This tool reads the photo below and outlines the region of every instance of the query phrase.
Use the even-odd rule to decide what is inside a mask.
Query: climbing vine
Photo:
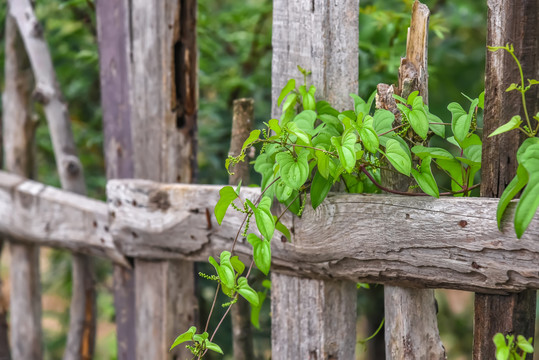
[[[290,230],[280,221],[286,210],[300,216],[306,206],[318,207],[337,183],[341,183],[348,193],[375,192],[384,192],[418,196],[467,196],[476,187],[475,176],[480,169],[482,142],[477,133],[477,120],[484,107],[484,92],[474,99],[466,97],[466,106],[453,102],[446,106],[451,114],[451,121],[445,122],[431,112],[416,90],[405,98],[394,95],[397,111],[393,112],[383,109],[374,109],[375,92],[366,100],[354,94],[350,95],[353,103],[353,109],[339,111],[326,101],[316,99],[316,86],[306,84],[309,72],[298,66],[305,79],[298,87],[294,79],[287,81],[276,102],[283,112],[279,119],[270,119],[263,129],[252,131],[244,143],[239,156],[227,158],[225,165],[229,172],[238,163],[245,160],[247,151],[254,147],[260,148],[253,167],[262,176],[260,196],[254,202],[242,196],[241,183],[235,188],[227,185],[220,190],[220,198],[213,212],[220,225],[228,211],[239,211],[244,217],[230,250],[221,252],[218,260],[210,256],[209,261],[216,271],[214,275],[200,275],[218,283],[206,327],[201,332],[194,326],[176,338],[170,349],[188,341],[194,359],[201,359],[209,349],[222,354],[222,349],[212,341],[224,318],[240,295],[252,305],[252,322],[258,328],[258,315],[270,284],[269,279],[263,282],[264,291],[257,291],[250,286],[248,280],[254,266],[267,276],[271,263],[271,243],[276,231],[290,241]],[[518,128],[530,135],[519,150],[519,171],[501,198],[497,217],[499,222],[508,203],[523,187],[527,185],[517,209],[516,222],[517,236],[521,236],[539,204],[539,197],[526,195],[539,192],[539,140],[534,137],[538,128],[532,128],[526,112],[526,125],[522,127],[520,118],[516,116],[490,136]],[[381,169],[397,172],[414,180],[411,189],[417,187],[422,191],[402,192],[384,187],[381,182]],[[210,337],[208,330],[209,319],[213,314],[220,291],[230,299],[223,305],[227,310]],[[248,266],[233,254],[239,238],[246,238],[252,248],[252,260]],[[451,180],[451,189],[441,192],[433,173],[433,169],[446,174]],[[446,148],[424,146],[435,135],[447,141]],[[522,85],[513,85],[508,89],[522,92],[525,107],[524,93],[538,81],[531,80],[526,88],[522,77]],[[275,200],[285,209],[274,215],[272,210]],[[514,56],[512,47],[499,47],[492,50],[505,49]],[[254,216],[256,227],[251,224]]]

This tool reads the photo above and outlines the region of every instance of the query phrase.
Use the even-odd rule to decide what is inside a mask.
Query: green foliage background
[[[199,183],[226,183],[227,179],[224,162],[228,152],[232,101],[237,98],[252,96],[255,100],[255,114],[257,125],[269,119],[271,97],[271,34],[272,0],[199,0],[198,23],[200,101],[199,122]],[[43,24],[61,86],[67,102],[80,157],[85,169],[86,180],[90,196],[103,199],[105,180],[99,84],[98,58],[95,14],[92,3],[85,0],[36,0],[36,12]],[[451,115],[445,107],[450,101],[467,102],[460,92],[476,97],[483,87],[486,29],[486,1],[452,0],[431,0],[425,2],[432,11],[429,47],[429,90],[431,111],[448,123]],[[407,30],[412,0],[361,0],[359,70],[359,95],[367,98],[379,82],[392,83],[396,82],[400,57],[404,56]],[[38,181],[58,186],[59,182],[55,170],[52,147],[41,108],[35,106],[39,122],[36,135],[38,172]],[[50,266],[43,279],[45,293],[52,293],[66,299],[70,299],[70,260],[66,253],[53,251],[49,258]],[[110,266],[101,260],[99,266],[100,295],[98,299],[102,320],[112,321],[114,316],[111,293]],[[65,340],[65,332],[46,332],[47,359],[60,358]],[[449,330],[456,339],[469,337],[469,322],[458,320],[450,326],[440,326]],[[115,358],[114,338],[99,343],[98,359]],[[4,22],[6,7],[0,8],[0,66],[3,70]],[[263,348],[268,346],[269,319],[264,319],[263,326],[265,339],[259,344]],[[459,344],[455,349],[457,353],[470,354],[471,340],[468,345]],[[45,315],[57,317],[65,328],[67,324],[67,308],[63,313]],[[200,280],[202,299],[212,296],[204,282]],[[230,342],[229,332],[225,328],[218,343]],[[223,345],[223,350],[230,355],[230,349]],[[206,306],[202,304],[201,309],[203,314]]]

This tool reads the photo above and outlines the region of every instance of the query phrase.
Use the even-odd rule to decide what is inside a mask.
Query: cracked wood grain
[[[516,239],[511,219],[514,213],[515,203],[511,203],[503,222],[503,231],[498,231],[495,215],[498,199],[480,198],[432,198],[379,195],[330,194],[327,200],[315,211],[307,207],[302,218],[293,221],[293,243],[282,243],[278,233],[272,241],[272,269],[277,272],[321,279],[335,279],[388,284],[418,288],[445,288],[497,294],[504,294],[530,289],[539,289],[539,245],[536,240],[539,233],[539,216],[535,217],[528,230],[520,240]],[[140,180],[111,180],[108,185],[109,209],[114,215],[111,224],[111,231],[119,249],[127,255],[149,259],[176,258],[205,261],[209,255],[216,256],[222,251],[229,249],[242,218],[241,214],[230,210],[219,227],[213,215],[213,209],[218,199],[220,186],[198,185],[162,184]],[[244,239],[240,239],[237,248],[238,255],[249,256],[251,249]],[[254,188],[243,188],[242,198],[255,199],[260,191]],[[212,227],[208,230],[206,208],[212,213]],[[282,220],[291,228],[292,222],[289,217]],[[155,204],[157,198],[161,205],[166,198],[166,206]]]

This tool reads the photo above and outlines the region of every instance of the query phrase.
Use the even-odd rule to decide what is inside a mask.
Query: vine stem
[[[209,326],[210,319],[214,309],[218,295],[220,287],[220,283],[218,283],[212,305],[210,311],[205,327],[204,332],[206,332]]]
[[[521,90],[518,91],[521,93],[523,108],[525,116],[528,126],[530,133],[532,130],[531,124],[527,110],[525,96],[525,90],[524,77],[522,67],[518,59],[514,53],[514,51],[509,51],[511,50],[507,49],[515,61],[519,70],[520,75],[521,79]],[[529,133],[526,135],[531,136],[535,136]]]
[[[425,193],[412,193],[394,190],[385,187],[376,181],[368,171],[362,166],[360,166],[360,170],[370,179],[373,184],[383,191],[390,193],[401,195],[410,196],[431,196]],[[480,186],[480,183],[470,187],[466,186],[462,190],[454,192],[447,192],[438,194],[441,196],[445,196],[457,194],[464,193],[468,192]]]

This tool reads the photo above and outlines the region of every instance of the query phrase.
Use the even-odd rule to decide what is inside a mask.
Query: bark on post
[[[251,306],[243,297],[239,297],[235,305],[232,306],[231,311],[233,334],[233,348],[235,360],[249,360],[254,358],[252,331],[250,316]],[[241,152],[242,145],[249,135],[253,127],[254,117],[254,100],[250,98],[238,99],[233,101],[233,114],[231,136],[231,141],[229,155],[234,156],[238,156]],[[249,171],[249,159],[235,165],[231,170],[234,174],[229,176],[229,185],[237,185],[241,180],[243,185],[247,186],[250,180]]]
[[[35,16],[31,3],[27,0],[21,1],[9,1],[11,15],[15,18],[29,58],[36,80],[36,87],[34,91],[34,97],[43,104],[51,135],[57,166],[62,188],[81,194],[87,193],[81,164],[77,156],[66,104],[63,100],[46,41],[44,40],[42,27]],[[72,301],[70,308],[70,327],[64,359],[84,359],[93,357],[95,338],[96,298],[93,262],[90,257],[76,254],[73,258],[73,280],[74,284]]]
[[[282,88],[290,78],[296,78],[299,84],[303,84],[303,78],[297,69],[297,65],[313,72],[308,82],[317,87],[317,96],[328,101],[338,109],[350,108],[354,105],[348,94],[357,92],[358,82],[358,21],[359,1],[338,0],[330,3],[322,0],[303,1],[274,0],[273,35],[272,94],[273,104],[272,116],[279,118],[280,114],[277,107],[276,100]],[[346,281],[332,281],[314,280],[281,274],[272,273],[272,357],[276,359],[354,359],[356,336],[355,326],[356,318],[356,287],[354,283]],[[302,239],[298,238],[296,242],[301,243]]]
[[[157,4],[142,0],[134,0],[111,4],[102,1],[98,2],[98,13],[101,60],[101,75],[106,137],[107,177],[133,177],[166,182],[193,182],[196,168],[195,140],[197,104],[196,21],[196,0],[167,0]],[[119,318],[119,352],[122,359],[152,359],[187,358],[191,352],[180,346],[172,352],[168,351],[176,336],[188,329],[197,319],[197,305],[194,293],[194,267],[191,261],[155,261],[134,259],[134,273],[116,270],[116,303],[128,305]],[[134,317],[134,324],[129,323]]]
[[[107,179],[126,178],[131,178],[135,176],[134,170],[133,147],[131,133],[129,87],[129,51],[130,35],[129,31],[130,11],[127,0],[114,1],[100,0],[96,4],[96,13],[100,68],[101,102],[103,114],[104,144],[104,153]],[[116,314],[117,352],[119,360],[130,360],[136,358],[136,340],[135,321],[136,317],[135,294],[135,274],[133,268],[129,269],[122,266],[114,265],[113,269],[114,289],[114,302]]]
[[[445,350],[440,339],[437,323],[434,291],[429,289],[413,289],[387,285],[384,287],[386,359],[445,359]],[[428,24],[430,12],[426,6],[416,1],[413,6],[411,24],[408,34],[406,57],[401,60],[401,66],[399,70],[399,87],[396,92],[406,99],[410,93],[417,90],[427,104],[428,100],[428,79],[427,60],[428,38]],[[382,181],[384,185],[396,190],[407,191],[412,179],[393,172],[385,171],[382,175]],[[390,110],[394,110],[394,100],[390,95],[392,89],[385,86],[378,86],[380,96],[377,100],[377,106]]]
[[[3,97],[3,138],[6,170],[27,177],[31,177],[32,159],[32,144],[34,136],[31,114],[31,97],[32,77],[28,60],[14,18],[8,14],[6,17],[5,86]],[[41,298],[41,292],[39,270],[39,247],[32,245],[24,245],[12,243],[10,246],[11,254],[10,281],[11,285],[10,317],[11,325],[11,341],[13,359],[42,359]],[[0,355],[9,357],[9,347],[6,342],[6,334],[2,333],[0,341]],[[5,316],[2,320],[5,325]]]
[[[514,115],[520,114],[524,120],[520,94],[515,91],[508,93],[504,91],[510,84],[519,82],[519,75],[517,67],[510,55],[501,51],[495,53],[487,52],[485,94],[484,130],[482,160],[481,197],[499,197],[516,173],[516,152],[523,139],[520,132],[514,131],[489,138],[488,135],[505,123]],[[505,296],[475,294],[474,333],[474,347],[473,358],[477,360],[495,358],[495,347],[492,340],[495,333],[523,335],[527,338],[534,337],[536,304],[536,291],[532,290]],[[539,79],[539,38],[537,34],[537,24],[539,20],[539,3],[534,0],[521,1],[517,3],[505,0],[488,0],[487,46],[502,46],[511,42],[522,65],[525,78]],[[530,116],[539,112],[539,91],[536,86],[528,91],[526,99]]]

